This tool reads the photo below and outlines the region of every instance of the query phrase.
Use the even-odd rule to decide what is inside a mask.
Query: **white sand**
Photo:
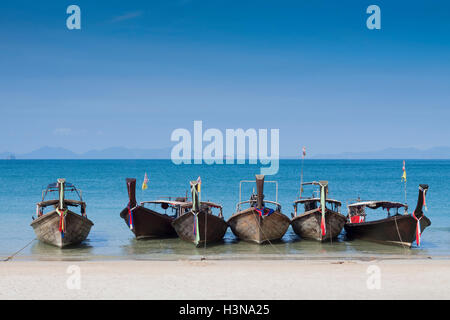
[[[16,261],[0,262],[0,299],[450,299],[450,260],[414,260],[390,260],[365,262],[357,261],[210,261],[102,261],[86,262]],[[368,289],[367,282],[371,275],[366,272],[371,265],[379,267],[381,289]],[[80,271],[80,282],[72,281],[74,276],[66,272],[71,265],[78,266]],[[80,289],[68,289],[67,280],[72,285],[80,284]],[[377,280],[370,282],[373,286],[377,285]]]

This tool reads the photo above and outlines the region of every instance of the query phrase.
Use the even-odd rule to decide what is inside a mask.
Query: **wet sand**
[[[303,260],[197,261],[22,261],[0,262],[0,299],[303,299],[450,299],[450,260],[414,259],[402,260],[374,260],[370,261],[352,260]]]

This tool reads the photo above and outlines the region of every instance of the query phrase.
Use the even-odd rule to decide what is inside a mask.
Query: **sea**
[[[422,183],[429,185],[426,214],[433,223],[423,232],[420,246],[414,245],[412,249],[357,240],[350,241],[345,238],[345,230],[335,241],[323,243],[299,239],[290,227],[281,241],[260,245],[237,240],[229,228],[223,242],[199,248],[178,238],[169,239],[137,240],[119,215],[128,202],[125,178],[137,178],[137,202],[155,200],[164,197],[185,196],[189,188],[189,182],[200,177],[202,182],[201,193],[202,199],[222,204],[224,217],[228,219],[236,210],[236,205],[239,200],[240,180],[253,180],[262,168],[258,165],[246,164],[223,165],[215,164],[176,165],[169,160],[0,160],[0,258],[5,259],[11,256],[16,260],[117,260],[122,259],[149,260],[212,259],[328,259],[424,258],[445,259],[450,257],[450,187],[448,181],[450,174],[450,160],[406,160],[407,184],[401,181],[403,160],[303,160],[303,182],[327,180],[329,184],[329,197],[342,202],[342,213],[347,214],[347,203],[358,198],[366,200],[385,200],[402,202],[407,201],[410,211],[414,209],[418,195],[418,186]],[[34,240],[35,234],[30,224],[35,213],[36,203],[41,201],[42,193],[48,184],[55,182],[60,177],[82,189],[82,196],[87,205],[87,215],[94,223],[87,240],[82,245],[61,249]],[[277,200],[282,206],[282,212],[290,218],[293,211],[293,202],[299,195],[301,160],[281,160],[277,175],[266,176],[266,181],[277,181],[265,184],[265,200]],[[255,187],[253,183],[244,183],[241,192],[242,200],[247,200]],[[368,213],[368,221],[385,217],[387,213],[380,209]],[[148,189],[142,190],[141,186],[146,172],[148,176]],[[313,188],[304,188],[304,195],[313,195]]]

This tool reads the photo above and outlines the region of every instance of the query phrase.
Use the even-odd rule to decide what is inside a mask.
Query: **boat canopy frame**
[[[408,214],[408,205],[403,203],[390,201],[378,200],[364,200],[358,199],[352,201],[357,201],[347,205],[348,213],[348,217],[359,216],[367,216],[365,208],[368,208],[374,210],[381,208],[383,209],[387,209],[388,216],[390,216],[390,209],[395,209],[397,214],[399,214],[399,209],[404,208],[404,214]],[[347,202],[352,202],[351,200]]]
[[[82,195],[82,190],[77,188],[74,184],[66,182],[65,179],[58,179],[58,181],[54,183],[48,185],[45,190],[42,190],[42,197],[41,201],[36,204],[36,217],[38,218],[44,215],[44,208],[51,206],[57,207],[60,202],[60,199],[55,199],[45,200],[45,197],[50,193],[55,192],[59,192],[59,183],[64,183],[64,189],[63,204],[66,209],[68,205],[69,206],[76,207],[80,207],[80,213],[82,217],[87,217],[86,210],[86,204],[83,200]],[[78,196],[80,200],[68,199],[65,198],[66,191],[71,192],[75,192]]]
[[[189,211],[186,209],[192,208],[192,202],[190,201],[186,201],[182,202],[182,201],[160,200],[155,200],[153,201],[144,201],[140,202],[141,206],[145,207],[145,204],[166,204],[176,210],[176,216],[180,216],[185,213],[183,212]],[[215,208],[219,209],[219,213],[218,215],[219,217],[223,217],[223,207],[219,204],[213,202],[207,201],[201,201],[199,206],[206,206],[209,208]]]
[[[241,210],[241,205],[248,203],[252,206],[252,204],[257,203],[257,198],[244,201],[242,201],[242,184],[247,183],[256,183],[255,180],[241,180],[239,186],[239,201],[236,206],[236,212],[240,212]],[[264,181],[264,184],[268,183],[272,183],[275,184],[276,191],[275,196],[275,201],[265,200],[263,200],[263,203],[268,203],[272,204],[276,206],[276,211],[280,212],[281,210],[281,205],[278,201],[278,182],[276,181]]]
[[[82,190],[77,188],[76,187],[76,186],[71,183],[69,183],[64,181],[64,194],[66,191],[71,192],[75,192],[78,196],[81,202],[83,202],[82,194]],[[48,185],[45,190],[42,190],[42,198],[41,202],[44,202],[45,198],[49,193],[54,192],[59,192],[58,183],[59,182],[55,182]]]
[[[320,202],[320,198],[312,197],[314,198],[307,198],[295,200],[293,203],[294,209],[297,210],[299,204],[304,204],[305,206],[306,207],[308,203],[313,202],[321,203]],[[342,204],[340,201],[333,199],[326,199],[325,203],[331,204],[331,210],[336,212],[340,212],[340,207],[341,209]]]
[[[342,205],[340,201],[333,199],[328,199],[326,196],[328,193],[328,181],[324,180],[319,181],[301,182],[301,191],[304,185],[320,186],[318,191],[313,191],[313,196],[309,197],[303,197],[300,195],[298,199],[293,202],[294,210],[297,214],[298,205],[302,203],[305,207],[305,213],[315,209],[308,208],[307,211],[308,204],[315,202],[320,203],[321,201],[321,193],[322,187],[326,190],[325,198],[325,204],[331,204],[330,210],[334,211],[339,213]],[[319,196],[318,197],[314,196],[314,192],[317,192]],[[314,206],[317,207],[319,206]]]

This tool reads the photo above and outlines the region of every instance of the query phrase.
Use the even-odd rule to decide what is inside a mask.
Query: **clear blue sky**
[[[191,129],[194,120],[203,120],[205,127],[224,128],[280,128],[281,155],[299,154],[302,145],[306,145],[310,154],[373,150],[389,147],[413,146],[423,148],[450,144],[450,3],[446,1],[256,1],[206,0],[116,1],[18,1],[0,2],[0,151],[27,152],[45,145],[66,147],[76,152],[115,146],[151,148],[169,147],[171,130],[181,127]],[[71,4],[80,5],[82,13],[82,30],[69,31],[66,27],[66,7]],[[372,3],[381,6],[381,30],[367,30],[365,9]]]

